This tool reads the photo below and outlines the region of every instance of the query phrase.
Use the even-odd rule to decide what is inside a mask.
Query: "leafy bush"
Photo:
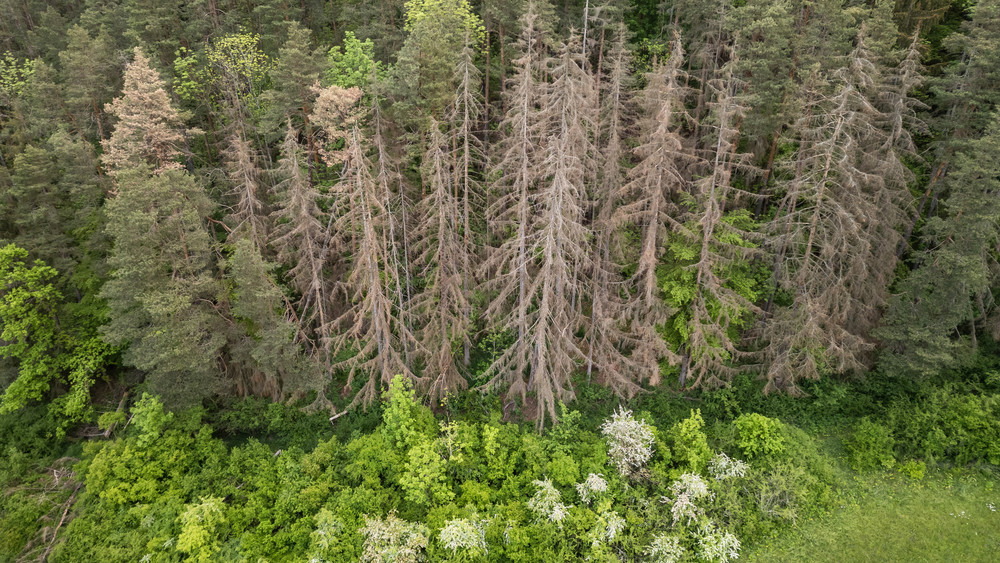
[[[899,468],[900,472],[907,475],[914,480],[921,480],[924,478],[926,470],[926,465],[924,461],[908,460],[901,464]]]
[[[365,538],[363,552],[360,560],[364,563],[414,563],[423,560],[423,554],[428,544],[429,532],[426,526],[416,523],[409,522],[399,519],[394,513],[390,513],[383,519],[366,517],[364,528],[360,531]]]
[[[706,469],[707,465],[713,454],[708,445],[706,434],[703,432],[704,422],[701,416],[700,410],[692,410],[689,418],[676,423],[668,431],[671,449],[676,468],[673,473],[676,477],[686,473],[701,473]]]
[[[784,447],[784,441],[781,431],[781,424],[778,420],[769,418],[757,413],[743,414],[734,421],[739,433],[738,445],[748,458],[771,457],[781,453]]]
[[[844,446],[850,465],[856,470],[869,470],[881,467],[890,468],[895,464],[895,458],[893,452],[895,441],[892,436],[890,429],[883,425],[873,422],[866,417],[859,422],[853,432],[845,441]]]
[[[959,464],[982,463],[1000,465],[1000,394],[958,393],[947,387],[934,390],[922,399],[900,399],[889,408],[887,423],[896,439],[897,450],[902,456],[954,462]]]

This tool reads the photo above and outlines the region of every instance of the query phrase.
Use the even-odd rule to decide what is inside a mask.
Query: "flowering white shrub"
[[[688,524],[698,519],[702,513],[702,509],[695,505],[687,494],[681,494],[671,501],[665,497],[665,501],[672,502],[671,511],[674,526],[683,521]]]
[[[592,542],[592,547],[596,547],[600,544],[606,542],[610,543],[614,541],[624,529],[626,525],[625,519],[616,512],[610,511],[600,515],[596,528],[591,534]]]
[[[539,518],[547,519],[553,522],[559,523],[567,516],[570,507],[560,502],[561,494],[553,485],[550,479],[543,480],[535,480],[533,483],[538,489],[533,497],[527,501],[527,505],[529,509],[536,513]]]
[[[576,484],[576,489],[581,500],[586,503],[590,504],[596,493],[602,493],[607,491],[607,483],[602,474],[598,474],[590,473],[587,478],[583,483]]]
[[[627,476],[646,464],[652,456],[654,437],[652,427],[642,421],[635,420],[629,410],[621,409],[612,414],[611,419],[605,421],[601,428],[602,434],[608,438],[609,444],[609,456],[612,462],[623,476]]]
[[[693,500],[711,499],[713,495],[709,490],[707,485],[700,475],[690,473],[686,473],[671,484],[671,491],[676,495],[685,494]]]
[[[705,482],[699,475],[688,473],[682,475],[679,479],[671,484],[670,489],[673,494],[674,498],[662,497],[661,502],[672,504],[671,509],[673,520],[673,525],[683,522],[689,524],[698,519],[705,512],[695,503],[703,499],[710,500],[713,496]]]
[[[698,542],[699,556],[703,559],[712,562],[724,562],[738,559],[739,555],[740,543],[737,537],[731,533],[718,530],[712,522],[704,522],[701,526],[698,535]]]
[[[650,563],[675,563],[681,560],[685,554],[685,550],[677,536],[665,534],[658,534],[647,548],[644,553],[649,556]]]
[[[424,559],[424,552],[428,543],[429,530],[423,524],[402,520],[393,513],[389,513],[384,519],[373,518],[365,516],[366,525],[359,530],[364,537],[363,551],[359,560],[364,563],[415,563]]]
[[[709,461],[708,467],[709,471],[717,481],[736,477],[744,477],[750,466],[741,460],[731,458],[724,453],[720,453]]]
[[[439,540],[444,547],[454,552],[460,549],[468,550],[474,553],[489,553],[485,537],[487,520],[457,518],[446,522],[439,534]]]
[[[607,521],[605,538],[610,542],[614,540],[624,529],[626,525],[626,522],[624,518],[615,512],[611,512],[606,515]]]

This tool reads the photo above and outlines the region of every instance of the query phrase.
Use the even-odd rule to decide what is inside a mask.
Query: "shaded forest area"
[[[105,560],[553,560],[726,560],[797,519],[833,507],[838,455],[857,469],[903,465],[922,477],[925,463],[1000,464],[995,341],[1000,339],[1000,311],[994,290],[1000,277],[1000,0],[388,0],[278,1],[0,0],[0,435],[10,439],[0,478],[10,491],[0,513],[12,532],[0,538],[0,558],[72,560],[99,551]],[[801,429],[814,414],[850,436],[832,455]],[[40,463],[53,475],[40,493],[25,491]],[[56,504],[37,513],[14,506],[28,497]],[[288,510],[268,524],[254,510]]]

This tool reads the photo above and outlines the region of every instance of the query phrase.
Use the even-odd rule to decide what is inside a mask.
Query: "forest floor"
[[[923,480],[915,480],[905,474],[890,472],[855,474],[840,492],[841,502],[831,514],[799,522],[796,528],[784,531],[779,537],[760,544],[745,557],[748,561],[771,562],[949,562],[1000,562],[1000,478],[995,474],[967,470],[929,471]]]

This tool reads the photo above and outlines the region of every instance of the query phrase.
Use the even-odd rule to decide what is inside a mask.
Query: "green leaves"
[[[365,90],[371,82],[373,75],[380,77],[384,74],[383,62],[375,60],[374,53],[374,44],[370,38],[363,41],[358,40],[353,31],[345,31],[343,46],[333,46],[328,53],[328,58],[330,66],[325,75],[325,84],[348,88],[357,87]]]
[[[0,356],[13,359],[19,362],[18,378],[6,389],[0,402],[0,414],[24,407],[30,401],[42,399],[51,382],[59,373],[57,360],[55,356],[56,340],[56,329],[55,308],[63,298],[52,282],[58,277],[58,272],[38,260],[33,264],[27,264],[28,251],[8,244],[0,250]]]
[[[0,59],[0,104],[7,105],[14,98],[20,95],[24,88],[28,80],[34,72],[34,61],[29,59],[21,60],[16,59],[10,52],[6,52]]]

